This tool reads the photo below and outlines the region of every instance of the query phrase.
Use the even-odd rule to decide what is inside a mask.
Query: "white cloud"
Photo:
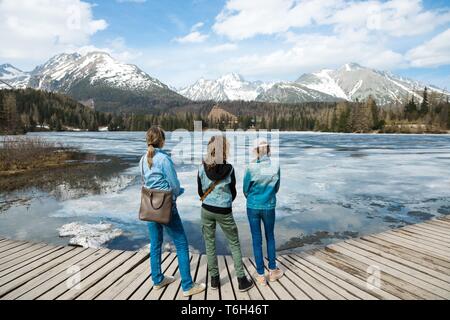
[[[192,25],[191,32],[192,32],[196,31],[200,29],[204,26],[204,23],[203,22],[200,22],[196,23],[193,27]]]
[[[148,0],[116,0],[116,2],[121,3],[144,3]]]
[[[423,44],[408,51],[406,55],[412,66],[417,67],[433,67],[443,65],[450,64],[450,28],[449,28]]]
[[[205,41],[208,37],[208,35],[203,34],[197,31],[194,31],[183,37],[176,38],[174,39],[176,42],[184,44],[189,43],[201,43]]]
[[[24,0],[19,3],[14,0],[1,0],[0,5],[0,38],[2,42],[0,49],[0,59],[7,60],[29,59],[36,61],[47,59],[52,55],[72,49],[82,47],[90,44],[91,36],[98,32],[107,28],[107,21],[94,19],[91,4],[78,0]]]
[[[251,38],[257,35],[271,35],[283,33],[294,28],[301,28],[311,26],[333,26],[336,32],[351,29],[365,29],[375,32],[381,32],[395,37],[420,35],[434,30],[439,26],[450,22],[450,10],[425,10],[421,0],[392,0],[386,1],[376,0],[366,1],[332,0],[262,0],[258,1],[246,0],[228,0],[225,7],[217,17],[213,29],[217,34],[226,36],[234,40],[241,40]]]
[[[340,35],[325,35],[317,34],[299,35],[289,41],[294,44],[289,48],[276,50],[266,54],[251,54],[229,59],[223,63],[223,69],[232,68],[246,75],[255,76],[262,76],[270,74],[274,77],[278,77],[283,78],[287,74],[315,71],[321,68],[328,67],[336,67],[349,62],[356,62],[366,66],[381,69],[388,69],[405,65],[403,55],[386,48],[372,40],[364,31],[360,32],[350,32]]]
[[[206,47],[206,52],[215,53],[238,50],[237,49],[238,47],[236,44],[232,43],[223,43],[225,44],[221,44],[207,48]]]

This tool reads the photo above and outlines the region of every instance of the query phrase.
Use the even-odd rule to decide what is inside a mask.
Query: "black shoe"
[[[249,290],[254,286],[254,282],[246,277],[241,277],[243,278],[238,278],[239,290],[241,292],[245,292]]]
[[[220,284],[220,277],[218,276],[213,276],[215,277],[211,277],[211,289],[216,290],[219,288]]]

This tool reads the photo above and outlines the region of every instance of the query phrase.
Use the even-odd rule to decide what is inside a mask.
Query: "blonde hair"
[[[229,144],[225,136],[220,135],[216,136],[213,136],[210,140],[208,144],[206,157],[204,161],[208,169],[212,169],[219,164],[223,164],[227,161],[229,150]]]
[[[163,129],[161,127],[157,126],[153,126],[147,131],[146,138],[148,147],[147,156],[148,164],[149,168],[151,168],[153,164],[153,158],[155,154],[155,149],[157,148],[161,148],[164,146],[165,142],[165,133]]]

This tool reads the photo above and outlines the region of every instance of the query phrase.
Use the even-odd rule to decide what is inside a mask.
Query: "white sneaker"
[[[153,288],[156,290],[160,290],[169,285],[175,281],[175,278],[170,276],[165,276],[163,280],[160,284],[154,286]]]
[[[199,294],[205,291],[206,289],[206,284],[202,283],[194,283],[193,287],[190,290],[186,291],[183,292],[184,296],[185,297],[189,297],[194,295]]]

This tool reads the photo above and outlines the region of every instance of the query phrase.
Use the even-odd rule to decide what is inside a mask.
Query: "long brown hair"
[[[157,148],[161,148],[164,146],[165,142],[165,133],[163,129],[161,127],[157,126],[152,126],[147,132],[146,137],[148,148],[148,150],[147,155],[149,168],[151,168],[153,164],[153,158],[155,154],[155,149]]]
[[[208,144],[206,157],[204,161],[208,169],[212,169],[219,164],[225,164],[227,160],[229,151],[229,144],[225,136],[221,135],[213,136],[210,140]]]

